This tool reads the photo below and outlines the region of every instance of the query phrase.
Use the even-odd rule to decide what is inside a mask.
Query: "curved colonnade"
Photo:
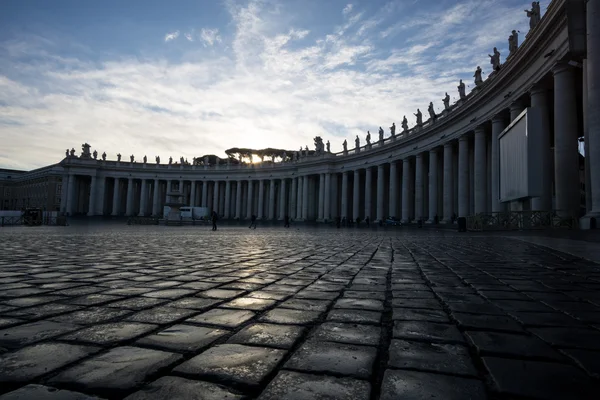
[[[456,217],[509,210],[556,210],[565,216],[597,215],[600,210],[600,121],[597,113],[586,113],[599,105],[599,53],[591,47],[598,45],[598,1],[587,2],[587,59],[578,55],[573,16],[568,11],[568,0],[554,0],[537,26],[529,32],[521,46],[478,87],[439,116],[400,134],[364,147],[336,154],[324,153],[284,163],[216,166],[166,165],[98,160],[87,157],[68,156],[61,163],[64,169],[61,211],[66,214],[86,213],[90,215],[159,215],[170,196],[177,196],[187,205],[210,207],[226,219],[246,219],[255,214],[260,219],[283,219],[286,215],[296,220],[330,221],[336,218],[381,220],[389,216],[401,217],[402,221],[429,220],[451,221]],[[540,176],[541,196],[508,204],[500,202],[500,152],[498,136],[527,108],[538,108],[541,116],[541,138],[537,145],[543,167]],[[578,139],[585,136],[585,189],[583,194]]]

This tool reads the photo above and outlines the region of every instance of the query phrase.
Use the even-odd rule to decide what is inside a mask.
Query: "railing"
[[[577,228],[577,220],[572,217],[562,217],[558,215],[556,211],[511,211],[509,212],[500,212],[485,214],[480,214],[467,217],[467,229],[470,231],[511,230],[528,230],[551,229],[573,229]]]
[[[67,221],[65,216],[50,216],[46,215],[40,218],[38,217],[25,216],[21,215],[22,216],[4,216],[0,217],[0,227],[18,225],[35,226],[46,225],[65,226],[67,225]]]
[[[129,217],[127,221],[127,225],[158,225],[159,223],[159,218],[155,217]]]

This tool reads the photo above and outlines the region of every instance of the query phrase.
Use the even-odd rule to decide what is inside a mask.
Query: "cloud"
[[[251,0],[245,4],[227,3],[231,21],[231,32],[210,28],[184,33],[204,44],[174,60],[158,54],[141,57],[65,57],[57,49],[61,41],[45,41],[26,36],[19,40],[0,43],[0,141],[3,145],[0,166],[27,169],[54,163],[61,159],[66,149],[88,142],[101,154],[104,150],[112,160],[118,154],[135,154],[136,159],[158,155],[163,159],[185,157],[189,159],[207,154],[224,155],[223,150],[234,146],[255,148],[274,147],[292,149],[312,144],[312,138],[318,135],[331,142],[332,151],[340,151],[344,138],[353,144],[354,137],[401,120],[405,114],[414,125],[413,112],[418,108],[424,111],[431,100],[438,110],[445,92],[456,98],[458,78],[470,84],[476,64],[489,69],[487,53],[495,46],[505,53],[504,39],[515,28],[527,33],[527,21],[520,6],[500,5],[490,0],[464,1],[446,8],[426,9],[402,18],[385,19],[382,12],[353,14],[340,26],[311,30],[308,24],[281,24],[283,10],[264,0]],[[378,43],[386,29],[390,31],[386,38],[402,33],[402,40],[394,40],[392,47]],[[375,27],[358,33],[369,19],[380,21]],[[179,30],[165,35],[165,42],[178,38]]]
[[[178,31],[173,31],[175,32],[168,33],[165,35],[164,40],[166,42],[168,42],[177,38],[178,38],[180,32]]]
[[[194,40],[193,33],[185,33],[184,36],[188,41],[193,42]]]
[[[342,14],[345,16],[351,13],[353,9],[353,4],[350,4],[350,3],[346,5],[342,11]]]
[[[200,38],[203,42],[205,47],[206,46],[212,46],[216,43],[221,43],[222,40],[218,29],[211,29],[203,28],[200,33]]]

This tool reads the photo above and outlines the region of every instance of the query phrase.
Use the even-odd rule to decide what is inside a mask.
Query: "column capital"
[[[499,114],[496,114],[496,115],[492,117],[492,124],[503,123],[505,123],[505,117]]]
[[[421,153],[417,153],[415,156],[416,159],[422,159],[423,155],[422,151]]]
[[[528,91],[530,96],[532,96],[542,94],[546,94],[547,92],[547,88],[543,86],[543,85],[539,83],[536,83],[530,87]]]
[[[524,107],[521,100],[515,100],[509,107],[510,111],[512,112],[518,110],[522,110]]]
[[[430,149],[429,152],[430,155],[437,155],[438,149],[437,147]]]
[[[559,62],[553,66],[551,70],[554,76],[566,72],[571,72],[573,68],[569,63],[564,61]]]
[[[458,140],[459,142],[463,142],[468,141],[469,138],[467,134],[460,136]]]
[[[452,142],[450,141],[443,144],[444,148],[452,148],[453,146]]]
[[[479,135],[485,135],[486,131],[484,126],[482,125],[476,126],[474,131],[476,136]]]

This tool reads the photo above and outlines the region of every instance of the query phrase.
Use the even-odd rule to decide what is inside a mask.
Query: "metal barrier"
[[[129,217],[127,221],[127,225],[158,225],[159,223],[159,218],[155,217]]]
[[[480,214],[467,217],[467,230],[472,231],[511,230],[527,230],[550,229],[576,229],[578,222],[575,218],[558,216],[556,211],[511,211],[509,212],[500,212],[485,214]]]

